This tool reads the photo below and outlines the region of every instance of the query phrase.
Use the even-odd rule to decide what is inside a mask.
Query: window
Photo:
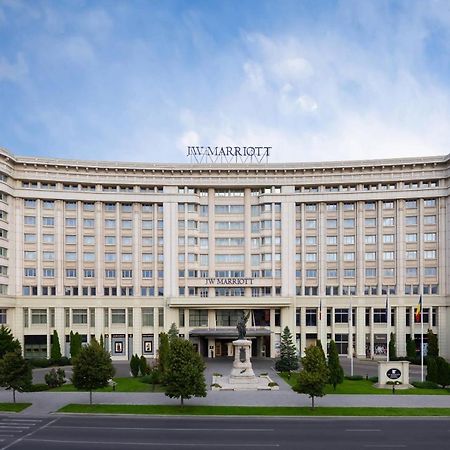
[[[154,326],[154,312],[153,308],[142,308],[142,326],[150,326],[150,327]]]
[[[417,258],[417,251],[415,250],[413,251],[407,251],[406,254],[406,259],[409,260],[416,260]]]
[[[417,277],[418,273],[418,271],[417,267],[410,267],[406,268],[406,276],[409,277]]]
[[[366,202],[365,205],[365,210],[375,210],[376,208],[375,202]]]
[[[329,245],[337,245],[337,236],[327,236],[326,241],[328,246]]]
[[[94,228],[95,224],[95,220],[93,219],[83,219],[83,224],[84,228]]]
[[[66,277],[69,278],[76,278],[76,269],[66,269],[65,274],[66,272]]]
[[[383,218],[383,226],[394,226],[395,224],[394,217],[387,217]]]
[[[349,219],[344,219],[344,228],[354,228],[355,226],[355,219],[351,218]]]
[[[425,250],[424,253],[424,259],[436,259],[436,250]]]
[[[76,210],[76,202],[72,202],[68,201],[69,202],[65,202],[65,209],[68,210]]]
[[[386,308],[374,308],[373,313],[373,322],[376,323],[386,323],[387,321],[387,313]]]
[[[410,243],[414,243],[417,242],[417,234],[415,233],[407,233],[406,236],[406,242]]]
[[[384,277],[394,277],[395,275],[395,269],[393,268],[385,268],[384,267],[383,272]]]
[[[394,235],[392,234],[387,234],[383,235],[383,243],[394,243]]]
[[[335,316],[334,321],[336,323],[348,323],[349,317],[349,309],[345,308],[336,308],[334,312]]]
[[[83,243],[86,245],[94,245],[95,243],[95,238],[94,236],[86,235],[83,238]]]
[[[77,256],[76,252],[65,252],[65,260],[68,261],[76,261],[76,256]]]
[[[47,310],[45,309],[31,309],[31,324],[38,325],[48,324],[47,323]]]
[[[65,238],[65,243],[68,244],[76,244],[77,238],[76,240],[76,235],[66,235]]]
[[[32,234],[26,233],[24,235],[24,242],[27,243],[36,243],[36,234]]]
[[[424,242],[436,242],[437,238],[437,234],[435,233],[425,233],[424,236]]]
[[[434,215],[425,215],[424,218],[424,225],[432,225],[436,224],[436,216]]]
[[[54,226],[54,217],[43,217],[42,220],[43,226],[52,227]]]
[[[84,269],[83,275],[84,273],[84,278],[94,278],[95,276],[95,270],[93,269]]]
[[[344,261],[354,261],[355,259],[355,253],[353,252],[344,252]]]
[[[337,278],[337,269],[328,269],[327,272],[327,278]]]
[[[405,208],[410,209],[416,209],[417,207],[417,201],[415,200],[409,200],[405,201]]]
[[[410,226],[417,225],[417,216],[406,216],[405,219],[405,225]]]
[[[36,225],[36,217],[34,216],[24,216],[24,224],[27,225]]]
[[[355,269],[344,269],[344,277],[347,278],[354,278],[355,276]]]
[[[73,309],[72,312],[72,323],[75,324],[87,324],[87,309]]]
[[[345,235],[343,239],[345,245],[354,245],[355,243],[355,236],[353,235]]]
[[[28,261],[36,260],[36,252],[34,251],[25,251],[24,254],[24,259]],[[1,256],[6,256],[6,254],[5,254]]]
[[[24,276],[27,277],[35,277],[36,275],[36,268],[25,268],[24,271]]]
[[[95,260],[95,253],[91,252],[84,252],[83,255],[83,261],[86,262],[94,262]]]
[[[53,244],[55,238],[53,234],[43,234],[42,239],[43,243],[48,244]]]
[[[326,223],[327,228],[337,228],[337,220],[335,219],[327,219],[327,225]]]
[[[189,312],[189,326],[192,327],[207,327],[208,325],[208,310],[190,309]]]
[[[384,201],[383,204],[383,209],[393,209],[394,207],[394,202],[392,201]]]
[[[116,245],[116,237],[114,236],[105,236],[105,245]]]
[[[54,278],[55,274],[55,269],[53,268],[44,268],[43,271],[43,277],[46,278]]]
[[[105,254],[105,262],[115,262],[116,260],[116,255],[115,253],[107,252]]]
[[[365,238],[365,244],[376,244],[376,235],[366,235]]]
[[[126,320],[125,315],[125,309],[113,309],[115,308],[111,309],[111,323],[114,324],[125,324]]]
[[[327,204],[326,206],[326,210],[329,211],[337,211],[337,204],[333,203],[334,204]]]
[[[122,219],[121,224],[122,229],[132,229],[132,220],[123,220]]]
[[[365,276],[369,278],[377,277],[376,276],[376,268],[366,268],[365,271]]]
[[[306,319],[306,326],[316,326],[317,324],[317,309],[315,308],[306,308],[306,313],[305,311]]]
[[[385,261],[389,261],[394,260],[394,252],[390,251],[385,251],[387,252],[383,252],[383,260]]]
[[[333,252],[329,252],[326,257],[327,261],[331,262],[336,261],[337,261],[337,253]]]
[[[306,261],[309,262],[316,262],[317,260],[317,253],[306,253]]]
[[[365,252],[365,261],[375,261],[376,259],[376,252]]]
[[[376,225],[376,218],[366,218],[365,221],[365,226],[368,227],[375,227]]]
[[[116,226],[116,220],[114,219],[105,219],[105,228],[110,229],[114,229]]]
[[[76,227],[76,218],[67,218],[66,217],[65,222],[66,227]]]
[[[435,207],[436,205],[436,199],[425,199],[424,202],[424,207]]]
[[[317,226],[317,221],[315,220],[306,220],[306,229],[315,229]]]

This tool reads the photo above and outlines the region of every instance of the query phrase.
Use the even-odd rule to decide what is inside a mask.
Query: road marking
[[[6,446],[1,448],[0,450],[5,450],[16,444],[20,442],[26,438],[31,436],[35,433],[39,431],[44,429],[53,423],[59,420],[60,419],[59,417],[55,419],[30,432],[31,433],[26,434],[15,440]]]
[[[347,429],[344,431],[349,432],[379,432],[382,430],[380,429]]]
[[[118,430],[132,430],[137,431],[141,430],[148,431],[219,431],[242,432],[274,432],[274,429],[248,428],[243,429],[233,428],[175,428],[153,427],[112,427],[84,426],[57,425],[56,425],[55,426],[51,426],[51,428],[86,429],[95,429]]]
[[[404,444],[365,444],[364,447],[369,448],[406,448],[406,445]]]
[[[47,439],[27,438],[22,440],[33,442],[50,443],[57,443],[64,444],[68,443],[72,444],[93,445],[105,445],[110,446],[114,445],[123,446],[127,445],[140,446],[146,446],[169,447],[173,446],[188,447],[205,447],[209,448],[218,447],[230,447],[243,448],[247,447],[258,448],[270,447],[271,448],[281,446],[278,444],[272,444],[254,443],[246,444],[238,443],[234,444],[218,443],[172,443],[150,442],[122,442],[100,441],[57,440]],[[3,450],[9,447],[6,447],[0,450]]]
[[[1,425],[0,423],[0,429],[5,429],[3,428],[10,429],[27,429],[31,427],[28,425]]]
[[[5,418],[1,420],[4,422],[10,421],[17,422],[42,422],[42,419],[31,419],[13,418]]]

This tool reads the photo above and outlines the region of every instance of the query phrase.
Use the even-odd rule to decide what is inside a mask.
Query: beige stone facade
[[[450,358],[450,294],[449,279],[450,243],[449,156],[364,161],[282,164],[145,164],[20,157],[0,149],[0,321],[12,329],[29,357],[48,356],[51,333],[56,329],[67,355],[69,331],[79,332],[85,341],[102,335],[114,359],[126,359],[132,353],[154,356],[159,334],[175,322],[181,335],[192,340],[203,355],[222,356],[231,353],[236,321],[242,311],[251,311],[248,336],[254,340],[254,355],[276,357],[282,328],[289,326],[300,350],[319,339],[324,342],[334,338],[341,353],[349,353],[353,339],[355,355],[361,358],[384,357],[388,333],[395,332],[398,355],[406,354],[406,338],[419,340],[420,324],[415,322],[414,308],[423,294],[425,330],[432,328],[439,336],[441,354]],[[386,298],[390,308],[388,325]],[[348,320],[351,306],[353,321]]]

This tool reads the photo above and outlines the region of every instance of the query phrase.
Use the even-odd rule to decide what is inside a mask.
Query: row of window
[[[103,208],[105,212],[114,212],[120,207],[121,212],[128,213],[133,212],[133,203],[122,203],[117,205],[116,203],[103,203]],[[142,212],[149,213],[153,213],[155,205],[158,213],[163,213],[163,204],[143,204],[139,203]],[[91,212],[95,211],[95,202],[82,202],[82,211]],[[24,199],[24,208],[36,209],[37,205],[37,199]],[[51,210],[55,209],[55,200],[42,200],[42,208]],[[64,204],[66,210],[77,210],[77,201],[65,201]]]
[[[416,226],[418,223],[418,215],[404,216],[404,222],[406,226]],[[352,229],[356,227],[356,218],[344,218],[342,222],[345,229]],[[423,221],[424,225],[435,225],[437,222],[437,215],[423,215]],[[318,219],[305,219],[305,229],[317,229]],[[377,226],[377,218],[375,217],[364,218],[364,226],[365,228]],[[395,217],[386,217],[382,219],[382,225],[385,227],[395,226]],[[338,228],[338,219],[326,219],[326,228],[330,229],[334,229]],[[296,220],[296,228],[301,229],[301,220]]]
[[[160,262],[164,262],[164,254],[162,253],[156,255],[156,259],[154,253],[141,253],[142,262],[151,263],[155,261]],[[85,262],[95,262],[96,260],[95,252],[83,252],[82,259]],[[114,252],[104,252],[104,262],[117,262],[117,254]],[[24,261],[35,261],[37,257],[37,251],[24,251]],[[55,252],[51,251],[42,251],[42,257],[44,261],[55,261]],[[120,260],[123,262],[133,262],[135,255],[132,253],[120,253]],[[76,261],[78,260],[76,252],[65,252],[64,257],[65,261]]]
[[[55,278],[55,268],[44,268],[42,273],[44,278]],[[24,277],[36,277],[37,273],[37,268],[24,268]],[[116,269],[105,269],[105,278],[110,279],[118,277]],[[83,269],[83,278],[95,278],[95,269]],[[77,269],[66,269],[65,274],[66,278],[77,278]],[[121,277],[125,279],[133,277],[133,270],[129,269],[124,270],[117,272],[121,273]],[[149,279],[153,278],[153,270],[142,270],[141,275],[143,279]],[[163,278],[164,274],[162,270],[158,271],[157,270],[158,278]]]
[[[40,295],[45,296],[57,296],[57,291],[56,286],[43,286],[39,287],[35,285],[24,285],[22,288],[22,296],[36,296]],[[97,289],[93,286],[83,286],[80,290],[78,286],[64,286],[64,296],[97,296]],[[129,286],[121,287],[112,286],[103,287],[103,296],[135,296],[134,288]],[[143,297],[152,296],[164,296],[164,287],[142,286],[139,294]]]
[[[438,273],[437,267],[423,267],[423,275],[426,277],[436,277]],[[344,268],[343,273],[344,277],[349,278],[354,278],[356,275],[356,268]],[[373,278],[377,277],[377,268],[365,268],[365,278]],[[306,278],[317,278],[318,274],[318,269],[306,269],[305,272]],[[338,278],[338,271],[335,267],[331,269],[327,269],[326,276],[328,278]],[[405,273],[410,277],[417,276],[418,271],[416,267],[405,268]],[[387,277],[395,276],[395,268],[383,268],[383,275]],[[302,274],[301,270],[296,270],[296,278],[301,278]]]
[[[55,227],[55,217],[48,216],[50,217],[42,216],[42,225],[46,227]],[[140,225],[143,230],[152,230],[154,226],[155,221],[151,220],[141,220]],[[104,219],[104,229],[116,229],[118,222],[114,219]],[[124,219],[120,221],[120,229],[133,229],[133,220],[129,219]],[[82,220],[82,228],[95,228],[95,219],[91,218]],[[36,216],[24,215],[24,224],[30,226],[36,225]],[[65,218],[65,226],[69,228],[77,226],[77,218],[69,218]],[[164,221],[160,219],[156,221],[156,229],[163,229],[164,225]]]

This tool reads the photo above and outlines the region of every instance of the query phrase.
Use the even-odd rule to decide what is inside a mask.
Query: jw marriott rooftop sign
[[[264,146],[187,146],[187,156],[191,158],[191,162],[202,163],[229,163],[233,162],[238,163],[259,163],[268,162],[268,158],[272,147]]]

